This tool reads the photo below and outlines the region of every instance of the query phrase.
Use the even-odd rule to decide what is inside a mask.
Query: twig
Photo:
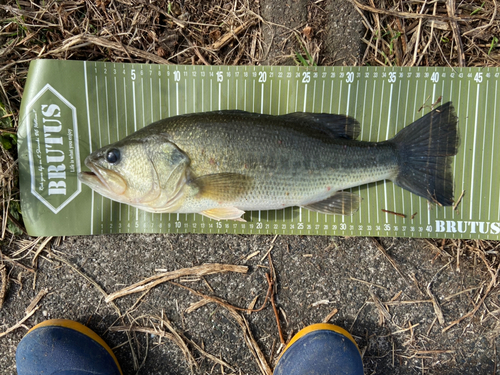
[[[260,260],[262,262],[268,255],[273,250],[274,246],[274,244],[272,244],[266,253]]]
[[[203,63],[205,65],[209,66],[212,64],[208,63],[208,62],[200,52],[196,45],[190,41],[190,39],[181,31],[183,30],[179,30],[180,34],[185,38],[189,45],[189,46],[193,48],[193,50],[198,57]]]
[[[500,268],[500,263],[495,273],[493,273],[492,278],[483,295],[483,296],[473,309],[468,313],[452,322],[446,327],[442,331],[443,333],[447,331],[451,328],[465,319],[473,316],[478,310],[481,307],[492,288],[496,285],[496,281]],[[482,259],[485,264],[489,268],[486,260],[483,253]]]
[[[396,213],[398,212],[391,211],[384,209],[382,209],[382,213],[383,212],[391,214],[404,218],[406,218],[406,215],[401,213]]]
[[[62,257],[52,253],[52,257],[61,262],[65,264],[72,269],[90,283],[99,291],[104,298],[105,301],[111,304],[111,305],[115,310],[120,318],[122,315],[117,305],[111,301],[106,301],[108,295],[97,282],[81,271],[72,263],[66,259]]]
[[[270,299],[273,309],[275,316],[278,329],[279,337],[280,337],[280,341],[282,344],[286,344],[286,341],[285,341],[283,336],[279,319],[279,314],[276,307],[274,300],[274,294],[272,291]],[[266,277],[269,284],[273,285],[273,281],[270,276],[266,272]]]
[[[7,275],[7,271],[5,266],[6,265],[0,264],[0,281],[1,285],[0,292],[0,309],[2,308],[5,298],[7,290],[8,280]]]
[[[367,304],[368,301],[365,301],[361,307],[356,314],[354,319],[350,326],[349,331],[352,332],[353,327],[356,322],[359,315],[364,308]]]
[[[239,26],[233,31],[231,31],[223,35],[223,36],[210,46],[210,48],[214,50],[218,50],[226,45],[233,39],[242,32],[250,27],[254,25],[258,22],[258,19],[254,18],[255,19],[250,20]]]
[[[43,241],[39,246],[34,255],[32,261],[32,266],[35,266],[36,262],[36,260],[39,255],[43,250],[48,243],[53,237],[51,235],[50,237],[46,237]]]
[[[258,299],[259,295],[255,296],[254,298],[248,306],[247,308],[251,310],[254,309],[256,303]],[[247,312],[248,315],[252,313],[251,312]]]
[[[270,273],[266,275],[267,280],[270,285],[272,285],[270,298],[274,313],[276,318],[279,335],[281,344],[285,345],[285,341],[283,335],[279,318],[279,314],[275,304],[275,295],[277,292],[276,274],[271,255],[269,250],[268,254],[268,258]]]
[[[362,17],[363,21],[364,24],[367,29],[370,29],[372,35],[374,32],[374,30],[370,23],[366,17],[364,12],[362,12],[360,8],[356,7],[354,7],[361,17]]]
[[[327,305],[331,302],[327,299],[322,299],[324,300],[321,300],[314,302],[309,306],[311,307],[316,307],[322,305]]]
[[[424,19],[446,21],[454,21],[467,22],[472,20],[475,18],[468,18],[466,17],[460,18],[453,15],[448,17],[435,15],[396,11],[384,9],[380,9],[366,5],[362,4],[356,0],[349,0],[357,7],[363,10],[378,14],[389,15],[400,18],[409,19]]]
[[[432,284],[436,279],[439,273],[444,269],[449,266],[449,264],[454,260],[450,260],[449,262],[438,270],[431,280],[427,286],[426,291],[429,297],[431,298],[434,310],[435,313],[438,320],[441,325],[445,324],[445,321],[439,302],[430,289]]]
[[[28,234],[25,229],[23,225],[8,212],[7,213],[8,220],[9,220],[20,229],[23,233],[23,234],[28,235]]]
[[[145,279],[137,283],[131,285],[125,288],[110,294],[105,299],[106,303],[127,295],[144,291],[152,288],[155,286],[168,281],[182,277],[193,275],[200,276],[218,273],[232,272],[245,273],[248,271],[248,267],[213,263],[215,264],[206,264],[199,266],[189,268],[185,268],[159,274]]]
[[[462,36],[466,36],[466,35],[474,33],[480,30],[488,28],[488,27],[492,26],[497,14],[497,2],[496,0],[492,0],[494,4],[494,8],[492,16],[489,23],[478,27],[463,33]]]
[[[432,303],[432,300],[405,300],[401,301],[390,301],[384,302],[382,303],[386,306],[395,306],[411,304],[430,303]],[[368,304],[374,303],[369,301],[367,303]]]
[[[466,293],[480,288],[478,287],[472,287],[453,294],[447,296],[443,298],[443,300],[448,301],[464,293]]]
[[[238,323],[242,329],[246,343],[254,357],[255,357],[261,371],[265,375],[272,375],[272,371],[269,366],[263,354],[253,336],[245,318],[238,313],[237,310],[242,311],[260,311],[266,306],[268,297],[272,290],[272,284],[269,285],[267,294],[263,306],[257,310],[252,310],[240,308],[231,305],[225,301],[219,298],[211,296],[208,296],[184,285],[170,281],[171,284],[176,285],[185,289],[196,295],[216,303],[228,310]]]
[[[456,352],[456,350],[451,349],[449,350],[417,350],[413,353],[416,355],[426,355],[433,354],[431,355],[440,354],[452,354]]]
[[[446,5],[448,14],[450,17],[450,25],[453,31],[453,34],[457,48],[458,59],[458,63],[459,67],[465,67],[465,57],[462,40],[460,34],[459,26],[457,22],[454,18],[455,10],[455,0],[447,0]]]
[[[41,289],[25,310],[25,313],[28,314],[39,302],[48,292],[48,289],[46,288],[42,289]]]
[[[464,195],[465,191],[466,190],[462,190],[462,192],[458,199],[456,203],[454,204],[453,209],[455,211],[460,203]]]
[[[413,58],[413,60],[410,66],[416,65],[415,64],[417,59],[417,55],[420,41],[421,31],[421,30],[423,19],[419,19],[419,21],[417,31],[415,35],[416,40],[415,44],[415,48]],[[425,0],[419,13],[419,14],[423,14],[423,10],[424,10],[426,4],[426,0]]]
[[[444,255],[448,257],[449,258],[453,257],[447,252],[445,250],[438,247],[430,241],[427,239],[423,240],[433,249],[437,251],[438,253],[438,255]]]
[[[387,253],[383,246],[374,238],[372,238],[373,243],[374,243],[377,248],[391,264],[401,277],[405,278],[405,277],[401,271],[400,272],[399,268],[396,263]]]
[[[426,333],[426,336],[429,336],[430,333],[437,320],[437,318],[436,316],[430,325]]]
[[[186,307],[185,312],[189,314],[190,313],[194,311],[211,302],[211,301],[206,299],[202,299],[192,304],[187,308]]]
[[[258,345],[251,332],[250,328],[246,319],[233,309],[231,309],[225,306],[243,330],[245,341],[252,354],[255,358],[263,375],[272,375],[272,371],[268,364],[264,355],[260,349]]]
[[[130,46],[126,47],[119,43],[108,40],[104,38],[86,34],[80,34],[65,40],[62,46],[47,53],[43,56],[55,55],[73,48],[81,44],[92,44],[118,51],[128,53],[156,63],[159,64],[172,64],[171,62],[156,55]]]
[[[379,324],[383,326],[384,319],[392,323],[392,318],[389,312],[383,305],[379,299],[370,288],[368,291],[374,302],[380,314],[379,317],[380,317]]]
[[[22,242],[27,242],[29,243],[25,245],[18,249],[14,252],[12,254],[13,257],[16,257],[25,251],[29,249],[29,252],[32,252],[31,251],[36,245],[38,243],[44,238],[42,237],[37,237],[37,238],[31,241],[27,240]],[[21,259],[25,257],[27,255],[24,255]]]
[[[322,322],[324,323],[328,323],[332,317],[338,313],[338,309],[336,308],[334,308],[323,320]]]
[[[382,289],[387,290],[389,289],[381,285],[376,284],[363,280],[355,278],[351,276],[350,275],[349,279],[355,281],[365,284],[371,287],[372,286]]]
[[[420,323],[417,323],[413,325],[410,324],[408,328],[403,328],[393,332],[390,332],[390,335],[393,335],[406,332],[409,331],[411,331],[416,327],[420,325]],[[379,338],[388,337],[389,335],[385,336],[378,336]]]
[[[376,59],[379,47],[379,44],[381,37],[380,20],[378,14],[375,14],[376,29],[376,35],[375,50],[374,54]],[[371,3],[374,8],[375,6],[373,0],[370,0]]]
[[[432,43],[434,31],[434,22],[431,22],[431,26],[430,35],[428,42],[425,46],[423,50],[420,54],[419,61],[418,59],[417,65],[419,65],[431,43]],[[437,2],[435,2],[434,5],[433,11],[433,15],[437,14],[436,13],[437,6]]]
[[[170,333],[155,328],[136,326],[115,326],[109,328],[109,331],[114,332],[138,332],[145,333],[162,337],[166,338],[176,343],[176,339],[174,335]],[[207,352],[203,349],[197,344],[193,341],[187,338],[183,338],[199,352],[204,356],[217,363],[233,371],[235,371],[230,365],[218,358]]]
[[[248,255],[245,259],[245,261],[247,261],[256,256],[261,252],[258,250]]]
[[[189,342],[194,348],[204,356],[217,363],[220,365],[230,369],[231,371],[235,371],[234,368],[222,360],[207,352],[201,347],[196,343],[188,338],[184,339]]]
[[[10,262],[17,266],[18,266],[31,273],[35,273],[35,271],[34,269],[24,265],[6,255],[2,253],[0,253],[0,259]]]
[[[496,344],[493,340],[493,346],[494,352],[493,357],[495,358],[494,363],[494,368],[492,373],[495,374],[497,373],[497,349]]]
[[[1,333],[0,334],[0,338],[21,327],[25,321],[31,317],[40,307],[41,306],[36,306],[36,307],[26,314],[24,318],[19,321],[13,326],[9,328],[5,331]]]
[[[191,373],[192,371],[192,367],[193,365],[197,367],[198,369],[198,365],[196,361],[190,351],[185,342],[181,336],[166,316],[161,317],[163,318],[159,318],[161,322],[165,325],[175,338],[175,342],[179,347],[183,353],[191,367]]]
[[[272,284],[269,285],[265,300],[261,307],[258,309],[250,309],[237,307],[232,305],[220,298],[213,296],[209,296],[195,290],[184,285],[171,281],[169,282],[172,284],[178,286],[187,290],[194,294],[207,300],[210,302],[214,302],[229,308],[231,308],[237,311],[247,312],[258,312],[263,310],[267,304],[268,299],[272,291]]]
[[[150,3],[148,3],[148,7],[155,10],[157,12],[162,14],[169,19],[178,26],[182,28],[186,27],[186,22],[180,20],[174,17],[166,11],[165,10]]]

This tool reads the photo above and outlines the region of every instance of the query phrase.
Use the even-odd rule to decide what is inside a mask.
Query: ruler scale
[[[22,207],[26,226],[30,234],[47,235],[118,233],[190,233],[292,234],[500,239],[500,177],[495,167],[500,159],[497,124],[500,119],[498,96],[499,68],[454,68],[348,67],[170,66],[113,63],[41,60],[32,63],[22,104],[19,134],[19,153]],[[455,198],[463,197],[457,208],[429,206],[427,201],[399,188],[389,181],[369,184],[350,189],[363,198],[359,212],[347,217],[320,214],[296,207],[280,210],[248,212],[245,216],[247,222],[215,221],[196,214],[151,214],[104,198],[77,181],[76,174],[83,167],[83,161],[89,153],[105,144],[114,142],[151,122],[172,115],[222,109],[239,109],[278,115],[296,111],[311,111],[347,114],[356,118],[361,124],[360,141],[381,141],[392,137],[403,128],[430,111],[439,97],[442,103],[452,100],[458,116],[461,139],[458,155],[454,158]],[[46,193],[51,180],[45,179],[48,166],[44,165],[45,135],[41,129],[45,107],[54,105],[61,109],[61,147],[66,147],[66,180],[57,182],[67,190],[65,196],[51,196]],[[382,210],[405,214],[405,219]]]

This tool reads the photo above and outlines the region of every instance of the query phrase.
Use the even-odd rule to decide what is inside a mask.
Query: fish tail
[[[457,154],[460,141],[458,129],[458,120],[452,103],[448,102],[437,108],[403,129],[390,141],[395,144],[398,151],[399,171],[394,181],[397,185],[432,202],[445,206],[450,206],[454,204],[453,197],[454,183],[452,166],[452,157]]]

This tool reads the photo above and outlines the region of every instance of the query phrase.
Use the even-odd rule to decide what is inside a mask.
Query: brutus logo
[[[495,235],[500,233],[500,222],[489,222],[467,221],[440,220],[436,220],[435,224],[436,232],[439,233],[445,232],[448,233],[469,233],[474,234],[478,233],[485,234],[491,234]]]
[[[51,86],[47,84],[33,99],[28,105],[26,109],[28,116],[28,138],[31,184],[31,193],[56,214],[81,192],[81,184],[77,178],[77,174],[80,170],[80,163],[78,147],[78,132],[76,112],[76,108]]]

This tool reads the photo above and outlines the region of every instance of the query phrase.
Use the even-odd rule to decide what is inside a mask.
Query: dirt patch
[[[300,52],[300,35],[307,22],[307,0],[286,0],[270,1],[266,0],[261,2],[261,15],[266,22],[262,29],[262,37],[265,50],[263,63],[266,65],[287,65],[294,64],[295,52]]]
[[[319,2],[310,2],[303,0],[281,0],[277,1],[265,0],[261,2],[261,15],[265,21],[262,27],[262,37],[264,49],[264,59],[262,63],[268,65],[279,65],[302,64],[306,62],[310,65],[316,64],[325,65],[358,65],[365,47],[361,40],[365,32],[361,16],[354,6],[348,1],[340,2],[332,0],[327,0]],[[304,60],[299,59],[298,55],[303,56]]]
[[[330,1],[326,3],[324,10],[326,16],[325,25],[324,52],[325,56],[322,62],[323,65],[358,65],[365,49],[361,39],[366,31],[363,25],[361,15],[351,3],[347,2]]]

